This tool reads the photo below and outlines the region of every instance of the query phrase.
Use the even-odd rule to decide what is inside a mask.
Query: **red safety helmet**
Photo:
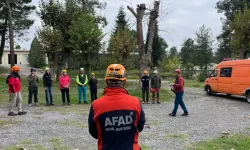
[[[180,69],[176,69],[175,72],[177,73],[181,73],[181,70]]]

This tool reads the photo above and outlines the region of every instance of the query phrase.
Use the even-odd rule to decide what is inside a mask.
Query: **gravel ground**
[[[140,135],[140,143],[144,147],[156,150],[179,150],[185,148],[193,142],[210,139],[220,136],[223,131],[231,134],[236,133],[245,132],[245,129],[250,126],[250,104],[247,104],[243,99],[235,98],[228,98],[224,96],[214,96],[210,97],[205,95],[202,89],[186,88],[184,99],[190,114],[188,117],[183,117],[179,115],[183,112],[179,109],[176,117],[171,117],[167,115],[173,109],[173,103],[164,103],[160,105],[149,105],[147,104],[143,105],[146,114],[147,126]],[[35,144],[39,144],[48,149],[54,149],[51,140],[57,138],[62,139],[63,144],[73,149],[86,150],[95,150],[97,146],[97,141],[92,138],[88,133],[87,124],[87,114],[89,106],[84,105],[78,106],[63,106],[66,107],[76,107],[81,109],[85,113],[81,114],[56,112],[50,111],[62,106],[57,106],[51,107],[49,112],[45,106],[33,107],[24,106],[28,113],[26,116],[9,117],[6,115],[7,111],[6,107],[0,108],[0,121],[7,120],[14,125],[9,126],[9,124],[0,126],[0,149],[10,145],[14,145],[21,141],[30,140]]]

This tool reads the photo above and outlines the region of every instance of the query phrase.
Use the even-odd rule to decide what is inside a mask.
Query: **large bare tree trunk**
[[[5,45],[5,41],[6,37],[4,36],[6,36],[8,21],[6,17],[4,24],[3,29],[1,32],[1,37],[0,52],[0,62],[2,62],[2,58],[4,50]]]
[[[246,41],[243,45],[242,43],[242,47],[240,51],[240,59],[244,59],[245,53],[248,47],[248,41]]]
[[[156,21],[156,20],[158,17],[159,11],[159,7],[160,3],[159,1],[155,1],[154,4],[154,8],[150,13],[149,31],[149,37],[147,51],[147,55],[149,66],[151,65],[152,48],[153,41],[155,33]]]
[[[15,59],[14,54],[15,56],[14,49],[14,35],[13,30],[12,17],[12,13],[10,5],[9,0],[6,0],[6,6],[8,9],[8,13],[9,31],[10,47],[10,57],[11,67],[15,65]]]

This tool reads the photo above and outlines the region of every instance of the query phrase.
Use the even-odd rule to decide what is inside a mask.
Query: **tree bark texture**
[[[13,19],[12,17],[12,13],[9,0],[6,0],[6,6],[8,9],[8,15],[9,31],[10,47],[10,58],[11,66],[12,68],[15,64],[15,59],[14,54],[15,56],[14,47],[14,37],[12,19]]]
[[[3,30],[1,32],[1,36],[0,51],[0,62],[2,62],[2,58],[4,50],[5,45],[5,41],[6,37],[5,38],[6,35],[8,23],[8,19],[6,18],[4,23]]]
[[[160,3],[159,1],[155,1],[154,4],[154,8],[150,13],[149,31],[149,37],[147,50],[146,54],[147,52],[147,55],[149,66],[151,65],[152,48],[153,41],[155,33],[156,19],[158,18],[159,14],[159,7]]]

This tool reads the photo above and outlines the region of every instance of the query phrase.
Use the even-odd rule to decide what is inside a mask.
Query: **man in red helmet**
[[[173,113],[169,113],[170,116],[176,116],[176,113],[179,105],[180,105],[184,112],[182,115],[183,116],[188,116],[188,111],[183,100],[184,88],[184,80],[182,76],[181,78],[181,71],[180,69],[176,69],[175,72],[176,78],[175,83],[171,86],[173,86],[173,90],[176,95],[175,100],[174,108],[172,112]]]
[[[126,70],[122,65],[118,64],[112,64],[108,66],[106,74],[106,81],[107,87],[104,91],[104,96],[94,101],[90,109],[88,121],[89,129],[89,133],[96,139],[98,139],[98,150],[140,150],[138,142],[139,133],[143,130],[145,122],[145,115],[142,107],[140,102],[138,98],[131,96],[128,93],[124,88],[126,81]]]
[[[7,78],[6,81],[8,85],[9,89],[9,99],[10,103],[9,107],[9,111],[8,115],[10,116],[23,115],[27,113],[22,110],[22,98],[20,90],[21,90],[21,86],[20,77],[18,73],[20,71],[20,67],[16,66],[14,66],[11,68],[12,72]],[[14,113],[14,107],[17,106],[18,112],[18,114]]]

